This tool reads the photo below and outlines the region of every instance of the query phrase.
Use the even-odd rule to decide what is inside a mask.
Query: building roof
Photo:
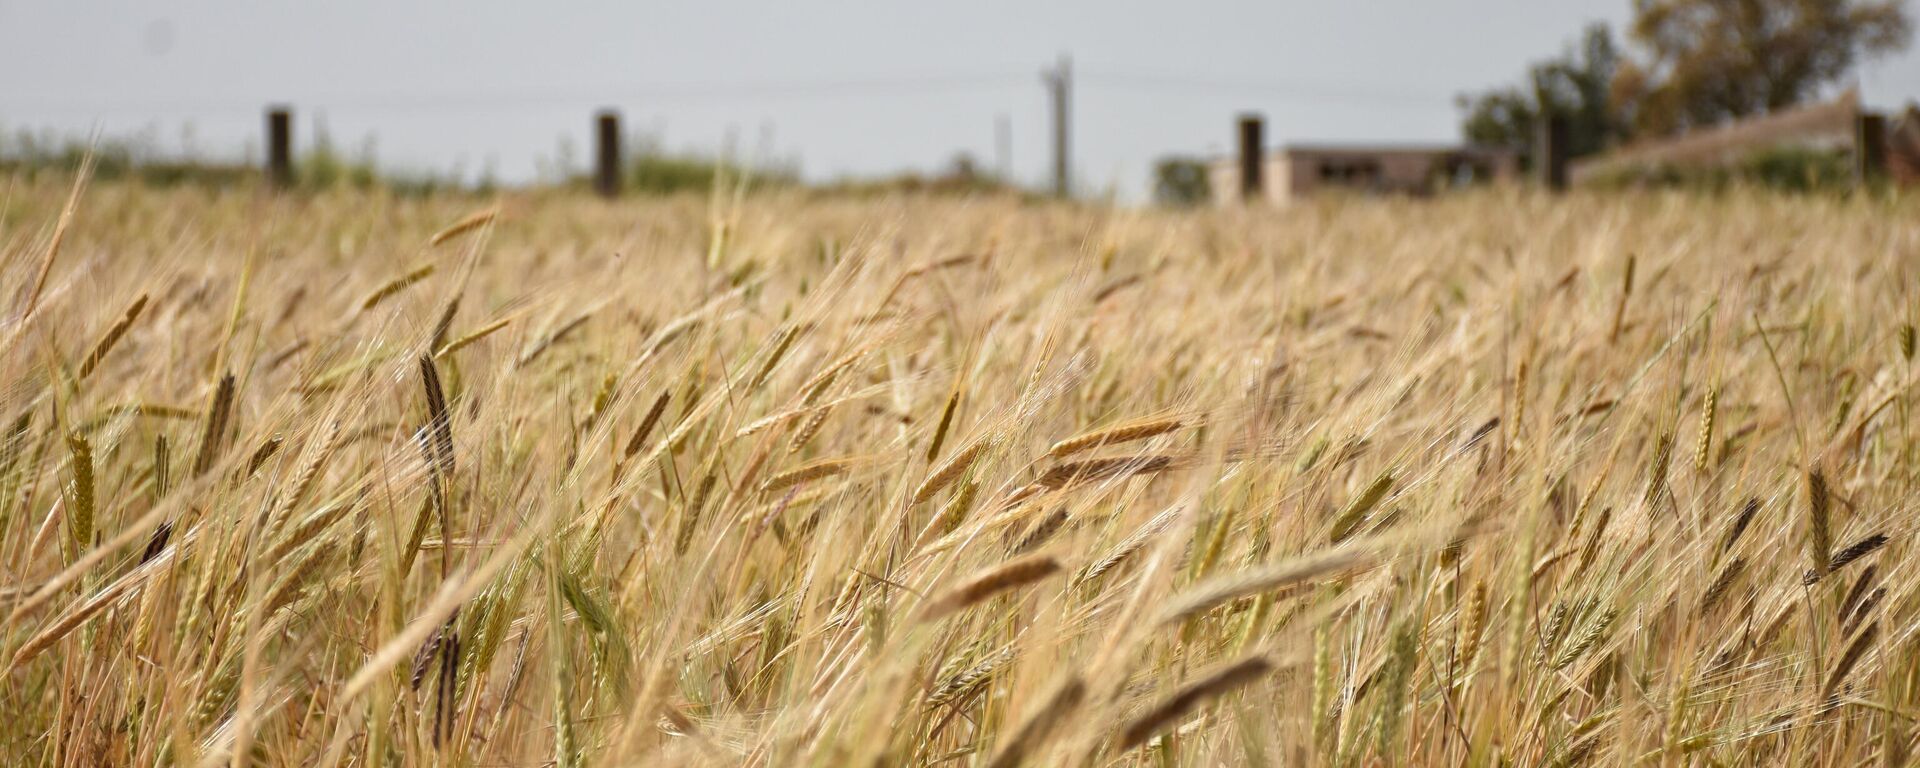
[[[1831,101],[1799,106],[1690,131],[1675,136],[1647,140],[1571,163],[1569,173],[1575,182],[1619,172],[1672,165],[1699,166],[1719,165],[1774,146],[1823,142],[1838,144],[1851,143],[1860,108],[1858,90],[1850,89]]]
[[[1326,142],[1303,142],[1284,145],[1277,151],[1284,154],[1370,154],[1375,155],[1398,154],[1413,154],[1426,155],[1456,153],[1497,153],[1505,150],[1461,144],[1393,143],[1348,143]]]
[[[1302,156],[1435,156],[1451,154],[1467,154],[1485,157],[1517,154],[1511,149],[1470,144],[1407,143],[1382,142],[1376,143],[1298,142],[1267,150],[1266,154],[1271,157]],[[1237,155],[1227,154],[1214,157],[1211,164],[1234,164],[1238,162]]]

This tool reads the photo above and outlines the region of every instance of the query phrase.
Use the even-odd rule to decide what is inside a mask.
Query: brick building
[[[1511,151],[1455,145],[1325,144],[1295,144],[1266,155],[1262,171],[1264,196],[1273,204],[1282,206],[1329,191],[1423,196],[1457,186],[1516,175],[1518,167],[1517,156]],[[1240,201],[1240,169],[1234,157],[1216,159],[1209,167],[1208,182],[1213,199],[1226,204]]]

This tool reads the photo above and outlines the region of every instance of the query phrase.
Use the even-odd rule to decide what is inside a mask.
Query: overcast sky
[[[1623,20],[1630,0],[1366,0],[1362,2],[1124,2],[1120,0],[913,2],[711,0],[683,3],[466,2],[0,1],[0,130],[146,137],[162,150],[237,157],[259,149],[263,105],[283,100],[296,108],[296,141],[306,143],[320,120],[338,145],[357,151],[369,139],[383,168],[529,179],[569,141],[583,166],[594,108],[619,107],[632,131],[651,132],[674,148],[718,149],[732,134],[741,150],[797,158],[810,179],[941,168],[963,150],[990,169],[1000,162],[995,123],[1003,114],[1011,130],[1011,169],[1020,181],[1039,182],[1048,168],[1048,105],[1038,72],[1070,52],[1076,79],[1073,160],[1083,190],[1144,190],[1153,158],[1170,153],[1218,153],[1230,147],[1233,114],[1252,109],[1267,115],[1269,141],[1446,141],[1458,138],[1454,94],[1517,80],[1529,61],[1560,51],[1590,19]],[[1891,106],[1920,96],[1920,56],[1911,53],[1867,67],[1860,79],[1868,103]]]

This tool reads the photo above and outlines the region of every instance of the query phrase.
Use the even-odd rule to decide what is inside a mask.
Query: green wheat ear
[[[93,448],[87,438],[77,434],[67,436],[70,457],[71,475],[66,498],[70,506],[66,517],[69,536],[70,559],[75,558],[91,546],[94,535],[96,508],[96,486]]]

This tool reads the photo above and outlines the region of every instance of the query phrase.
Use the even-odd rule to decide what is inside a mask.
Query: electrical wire
[[[535,107],[588,107],[607,104],[686,105],[857,98],[890,98],[986,91],[1024,91],[1036,85],[1032,72],[978,72],[885,77],[810,80],[616,84],[603,87],[486,92],[374,92],[318,94],[287,100],[316,108],[394,112],[506,111]],[[1450,96],[1370,85],[1294,80],[1259,80],[1228,78],[1190,73],[1093,70],[1073,72],[1074,87],[1093,90],[1196,95],[1237,95],[1289,102],[1333,106],[1366,105],[1428,108],[1452,103]],[[0,113],[164,114],[238,112],[252,113],[261,107],[260,101],[233,99],[95,102],[57,99],[43,102],[14,98],[0,104]]]

